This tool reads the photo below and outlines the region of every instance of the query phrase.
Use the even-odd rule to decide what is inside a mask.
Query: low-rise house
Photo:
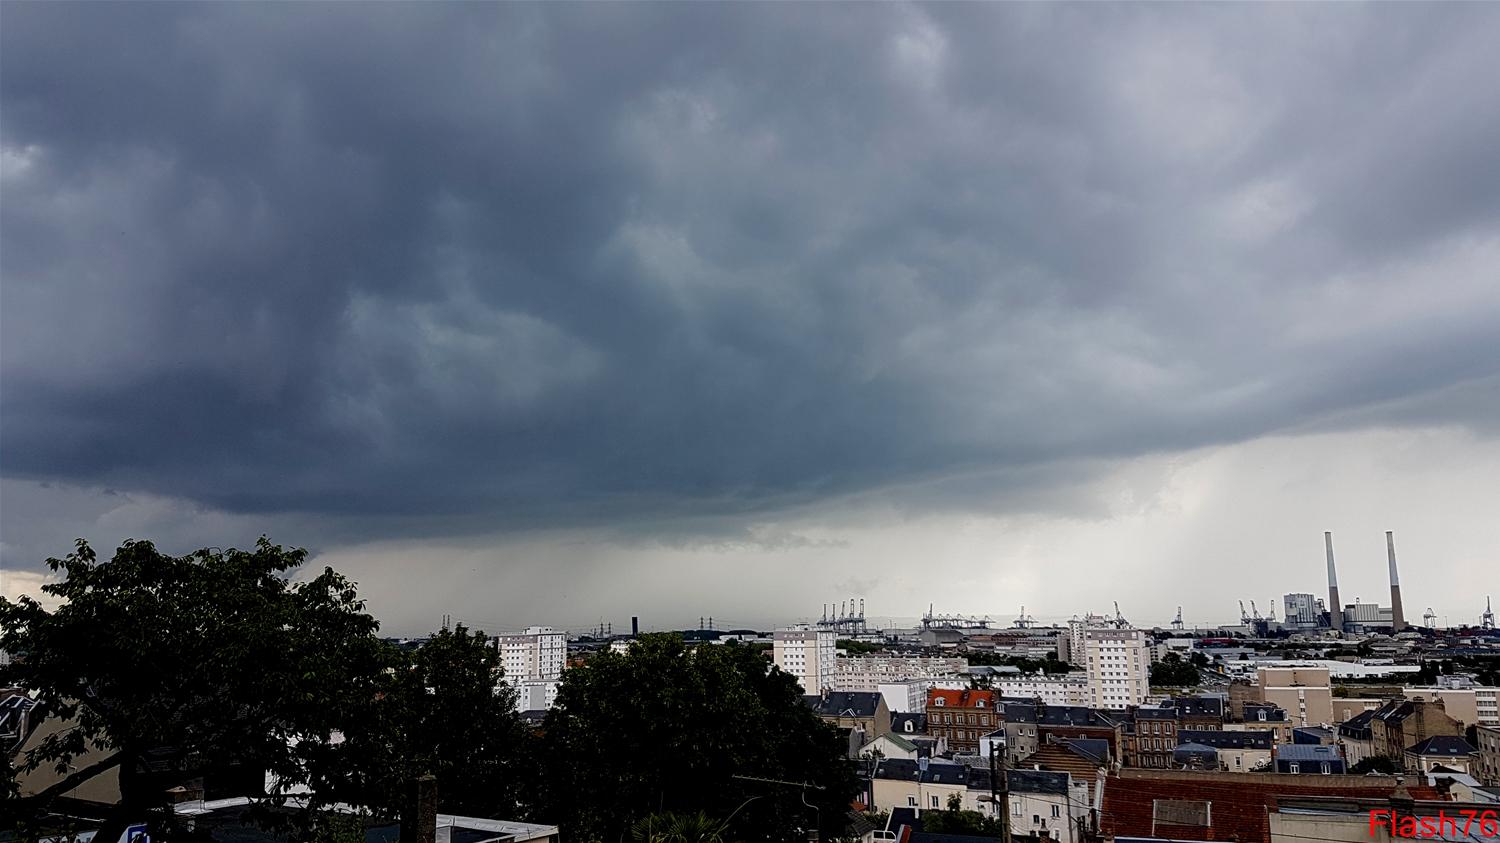
[[[1220,765],[1217,750],[1213,747],[1197,743],[1183,743],[1175,748],[1171,754],[1171,767],[1177,769],[1208,770],[1220,770]]]
[[[856,749],[872,739],[891,732],[891,715],[881,694],[874,692],[830,692],[819,696],[808,696],[803,699],[820,718],[850,733]]]
[[[1079,821],[1088,817],[1087,789],[1085,783],[1073,781],[1068,773],[1040,770],[1017,769],[1006,773],[1010,818],[1010,828],[1013,835],[1032,835],[1037,838],[1049,838],[1066,843],[1073,843],[1083,839]]]
[[[1377,710],[1370,722],[1374,753],[1401,764],[1408,748],[1432,736],[1461,736],[1463,727],[1455,720],[1445,714],[1442,701],[1414,700],[1391,700]]]
[[[1245,731],[1215,730],[1180,730],[1178,734],[1181,743],[1195,743],[1215,748],[1221,769],[1230,772],[1245,772],[1269,769],[1274,738],[1270,732],[1257,730]]]
[[[1292,729],[1292,743],[1303,745],[1330,745],[1336,742],[1337,735],[1335,731],[1329,728],[1313,726],[1296,728]]]
[[[1281,744],[1274,749],[1274,772],[1286,774],[1300,774],[1335,775],[1347,772],[1345,761],[1337,746],[1324,744]]]
[[[1375,755],[1373,735],[1371,724],[1377,711],[1372,709],[1363,711],[1338,725],[1337,730],[1337,743],[1343,748],[1346,763],[1352,768]]]
[[[1168,704],[1177,712],[1177,721],[1182,728],[1202,730],[1209,730],[1222,728],[1227,719],[1226,698],[1212,695],[1200,695],[1189,697],[1175,697]]]
[[[927,734],[926,719],[925,711],[921,712],[903,712],[891,711],[891,731],[908,736]]]
[[[1279,743],[1290,742],[1292,738],[1292,731],[1295,727],[1285,709],[1269,703],[1246,703],[1243,708],[1243,719],[1227,724],[1223,728],[1241,731],[1261,729],[1274,732],[1274,742]]]
[[[882,758],[915,760],[920,757],[928,757],[931,753],[921,745],[897,733],[893,732],[873,739],[865,743],[860,749],[860,756],[864,758],[877,757]]]
[[[1101,772],[1107,773],[1113,766],[1108,743],[1098,739],[1076,739],[1049,737],[1037,751],[1023,759],[1016,767],[1067,773],[1073,782],[1083,784],[1088,804],[1093,804],[1097,782]]]
[[[911,808],[920,816],[923,811],[947,810],[950,796],[957,795],[962,809],[980,812],[993,817],[994,812],[990,797],[990,770],[986,767],[974,767],[934,760],[886,759],[877,763],[870,777],[869,808],[878,811],[890,811],[896,808]]]
[[[1426,738],[1406,749],[1404,756],[1404,768],[1410,772],[1428,772],[1439,766],[1451,771],[1469,774],[1474,767],[1477,750],[1463,738],[1455,735],[1438,735]]]

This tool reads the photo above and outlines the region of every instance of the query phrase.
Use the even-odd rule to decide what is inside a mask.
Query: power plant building
[[[1391,596],[1391,607],[1358,602],[1346,604],[1340,603],[1331,532],[1325,532],[1325,544],[1329,593],[1329,626],[1338,631],[1360,632],[1376,628],[1387,628],[1394,632],[1400,632],[1408,628],[1404,617],[1392,531],[1387,531],[1388,573]],[[1303,626],[1294,617],[1300,620],[1305,604],[1303,600],[1311,595],[1289,594],[1284,597],[1288,625]]]

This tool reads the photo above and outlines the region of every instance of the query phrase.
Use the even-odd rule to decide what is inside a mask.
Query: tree
[[[1003,832],[1003,822],[998,818],[993,818],[976,811],[963,810],[950,799],[947,811],[924,811],[922,815],[923,831],[929,833],[999,837]]]
[[[801,836],[799,831],[820,821],[824,838],[842,833],[848,806],[860,787],[846,756],[847,740],[804,705],[796,679],[769,665],[761,655],[737,644],[686,646],[678,635],[643,635],[627,654],[600,653],[586,665],[565,672],[556,705],[545,720],[539,761],[543,784],[538,813],[562,824],[564,837],[575,841],[617,841],[637,822],[653,814],[698,814],[729,822],[724,837],[738,841],[780,841]],[[739,779],[736,775],[798,783],[809,787]]]
[[[35,691],[41,709],[74,725],[46,738],[19,760],[18,772],[52,765],[62,772],[87,753],[103,750],[102,757],[65,776],[56,786],[6,805],[18,823],[37,816],[59,795],[96,776],[118,772],[121,799],[102,828],[98,839],[115,840],[128,822],[147,818],[163,832],[175,819],[166,806],[164,787],[192,777],[241,783],[257,780],[268,770],[290,781],[308,778],[316,750],[374,694],[382,660],[374,622],[350,582],[330,569],[305,582],[291,584],[284,575],[303,564],[306,551],[282,549],[262,537],[251,551],[206,549],[179,558],[162,554],[148,541],[128,541],[104,564],[82,539],[65,559],[48,559],[50,569],[64,573],[63,580],[42,588],[63,603],[52,612],[28,597],[0,601],[0,648],[25,655],[7,668],[3,680]]]
[[[1401,772],[1395,762],[1385,756],[1371,756],[1361,760],[1350,768],[1350,774],[1362,774],[1377,773],[1394,775]]]
[[[1150,684],[1160,686],[1188,686],[1197,685],[1200,681],[1200,675],[1197,667],[1190,663],[1186,662],[1176,653],[1167,653],[1160,662],[1151,665],[1150,672]]]
[[[333,800],[373,807],[377,816],[396,817],[405,806],[409,785],[427,773],[436,777],[438,805],[442,812],[483,817],[515,817],[532,778],[521,770],[532,736],[515,709],[516,691],[502,680],[498,653],[483,632],[471,632],[461,625],[439,631],[420,647],[409,651],[389,645],[383,654],[390,662],[367,706],[360,708],[358,725],[343,742],[326,750],[331,763],[323,766],[332,773],[315,784]]]

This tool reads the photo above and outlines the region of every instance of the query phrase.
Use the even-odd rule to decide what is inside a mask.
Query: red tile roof
[[[1318,776],[1314,782],[1302,777],[1274,774],[1193,772],[1129,770],[1109,777],[1105,785],[1101,829],[1106,836],[1160,837],[1181,840],[1237,840],[1243,843],[1270,843],[1268,813],[1277,807],[1278,797],[1292,798],[1326,796],[1357,798],[1387,798],[1395,787],[1394,781],[1357,776]],[[1155,800],[1210,801],[1210,826],[1153,824]],[[1413,799],[1422,800],[1441,798],[1431,786],[1408,786]]]
[[[937,700],[942,699],[942,706],[948,708],[978,708],[977,704],[982,702],[984,707],[993,710],[996,698],[995,692],[987,690],[963,690],[929,689],[927,699],[927,707],[937,706]]]

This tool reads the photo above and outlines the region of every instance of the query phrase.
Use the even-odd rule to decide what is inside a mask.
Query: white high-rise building
[[[1121,628],[1115,623],[1099,616],[1091,616],[1083,620],[1071,620],[1066,644],[1067,660],[1085,670],[1088,677],[1090,706],[1103,709],[1120,709],[1144,703],[1149,693],[1150,644],[1144,631],[1128,627]]]
[[[836,667],[837,633],[832,630],[810,628],[806,624],[795,627],[775,631],[773,638],[773,661],[777,667],[797,678],[806,695],[820,695],[826,690],[831,690]]]
[[[517,690],[517,710],[522,711],[550,708],[554,703],[567,657],[566,633],[550,627],[534,626],[519,634],[498,636],[497,641],[505,681]]]
[[[523,633],[499,636],[498,641],[502,667],[506,678],[514,683],[526,680],[560,680],[566,661],[567,646],[565,633],[549,627],[535,626],[526,629]]]

